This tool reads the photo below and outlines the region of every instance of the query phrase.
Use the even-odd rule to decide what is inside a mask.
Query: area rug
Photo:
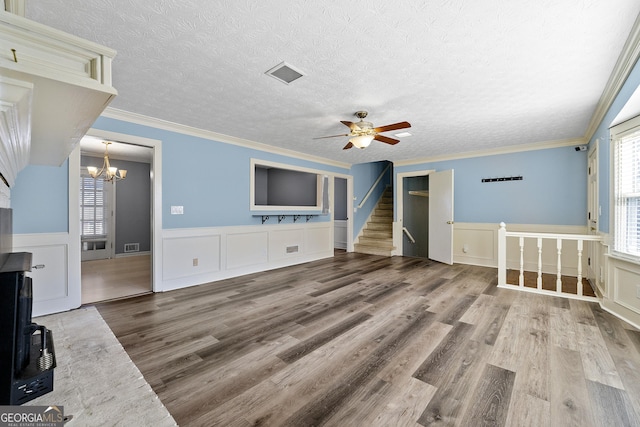
[[[29,402],[24,405],[55,406],[63,406],[65,416],[72,415],[71,419],[65,426],[176,426],[177,424],[134,364],[95,307],[89,306],[63,313],[35,318],[35,322],[52,330],[54,341],[57,363],[54,373],[54,391]]]

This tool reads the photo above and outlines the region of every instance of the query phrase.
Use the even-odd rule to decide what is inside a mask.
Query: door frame
[[[426,170],[421,170],[409,172],[402,172],[395,174],[394,185],[394,202],[395,212],[392,232],[393,240],[393,245],[395,248],[392,252],[392,256],[403,256],[402,240],[403,218],[404,209],[403,205],[403,201],[400,196],[403,194],[403,179],[409,177],[426,176],[437,171],[434,169],[428,169]]]
[[[153,152],[152,162],[150,166],[152,197],[151,221],[152,225],[151,236],[152,260],[152,291],[157,292],[162,290],[162,184],[162,141],[92,128],[87,131],[86,135],[109,140],[143,146],[151,148]],[[81,258],[79,206],[80,156],[79,143],[70,156],[69,169],[69,250],[70,268],[70,276],[76,276],[77,290],[73,293],[81,296]]]
[[[600,229],[599,223],[600,217],[599,190],[599,139],[596,139],[592,144],[587,156],[587,210],[588,214],[587,221],[587,234],[600,235]],[[594,281],[597,288],[603,292],[600,274],[601,261],[600,258],[600,242],[588,242],[587,253],[588,263],[585,276]]]
[[[355,213],[354,212],[354,180],[352,175],[336,173],[327,173],[327,175],[332,178],[329,181],[329,187],[330,191],[329,196],[331,201],[335,201],[335,178],[341,178],[347,181],[346,207],[347,211],[347,245],[346,252],[354,252],[354,245],[353,226]],[[330,211],[330,216],[332,224],[332,234],[334,229],[335,214],[335,210],[332,205]],[[334,237],[332,235],[332,246]]]

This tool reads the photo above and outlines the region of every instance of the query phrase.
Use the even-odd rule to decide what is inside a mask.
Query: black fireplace
[[[32,254],[26,252],[14,253],[9,251],[12,246],[11,227],[11,210],[0,208],[0,281],[0,405],[20,405],[53,390],[53,370],[56,365],[52,334],[48,329],[32,322],[32,308],[33,298],[32,279],[26,275],[31,270]]]

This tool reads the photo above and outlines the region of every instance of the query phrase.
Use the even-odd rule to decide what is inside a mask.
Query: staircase
[[[393,213],[393,191],[390,186],[385,191],[375,208],[365,227],[359,237],[358,242],[354,244],[354,248],[355,252],[376,255],[387,256],[391,256],[391,252],[396,248],[393,245],[392,231]]]

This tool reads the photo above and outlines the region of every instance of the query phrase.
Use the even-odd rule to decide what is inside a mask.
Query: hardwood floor
[[[113,258],[109,259],[85,261],[81,262],[81,279],[82,303],[86,304],[126,297],[143,293],[151,292],[151,255],[136,255],[136,256]]]
[[[640,426],[640,332],[591,303],[496,288],[497,270],[463,265],[448,266],[422,259],[339,253],[333,258],[180,290],[99,304],[97,308],[141,371],[180,426],[314,426],[428,426],[432,425],[547,426]]]

